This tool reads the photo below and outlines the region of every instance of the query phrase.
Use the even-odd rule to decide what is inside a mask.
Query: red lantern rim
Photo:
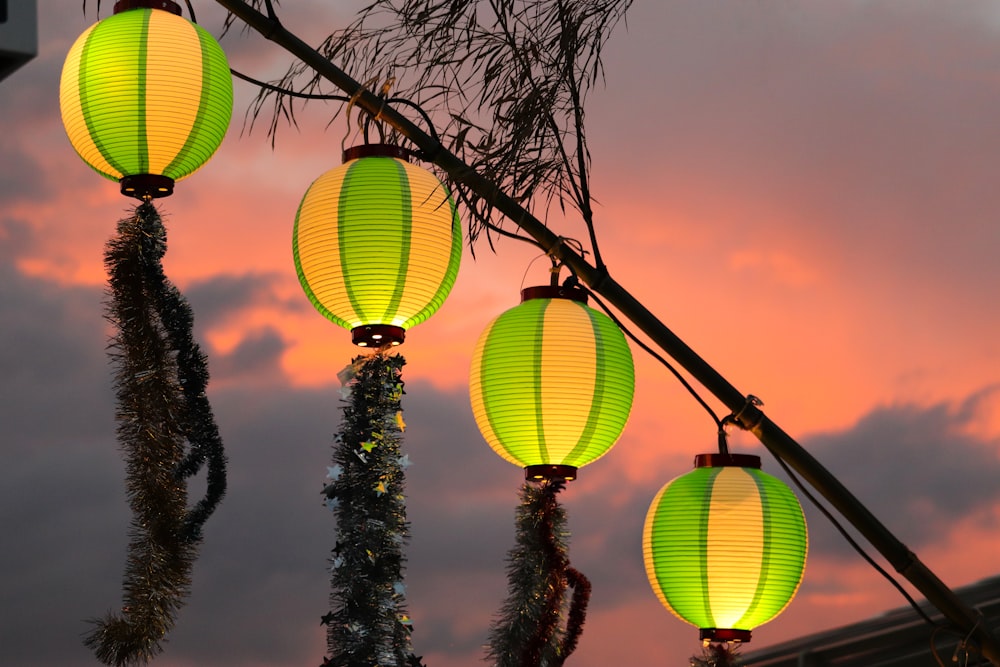
[[[736,454],[709,453],[696,455],[694,463],[694,468],[713,467],[736,467],[761,469],[761,461],[760,457],[755,455]]]
[[[151,174],[136,174],[120,178],[120,190],[121,194],[143,200],[169,196],[173,193],[175,181],[171,178],[163,175]]]
[[[351,330],[353,343],[359,347],[376,348],[387,346],[399,346],[405,341],[405,330],[399,326],[379,324],[357,326]]]
[[[543,298],[554,299],[558,298],[562,299],[566,299],[585,304],[587,303],[588,297],[587,292],[581,288],[577,287],[569,287],[554,285],[542,285],[538,286],[528,287],[521,290],[521,302],[523,303],[530,300]]]
[[[383,144],[361,144],[344,150],[342,156],[342,161],[346,163],[348,161],[365,157],[388,157],[400,159],[409,162],[411,152],[407,149],[391,144]]]
[[[560,464],[538,464],[524,467],[525,475],[525,479],[529,481],[554,480],[559,480],[572,481],[576,479],[578,467]]]
[[[113,14],[133,9],[142,8],[157,9],[167,11],[176,15],[181,16],[182,12],[180,5],[172,0],[117,0],[113,8]]]
[[[704,628],[700,628],[700,639],[705,642],[751,642],[751,630],[735,629]]]

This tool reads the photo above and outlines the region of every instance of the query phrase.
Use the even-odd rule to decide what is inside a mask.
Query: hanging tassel
[[[564,487],[565,481],[544,481],[538,486],[525,483],[521,490],[521,499],[516,518],[516,543],[508,555],[508,597],[490,631],[488,658],[496,667],[560,667],[576,648],[583,626],[590,593],[590,583],[582,573],[569,566],[566,542],[565,513],[555,497]],[[570,586],[574,591],[565,615],[566,627],[559,628],[564,615],[565,595]]]
[[[337,525],[337,540],[331,556],[331,610],[320,621],[327,626],[329,656],[321,664],[333,667],[424,667],[411,648],[412,624],[406,612],[403,549],[409,538],[404,497],[404,469],[410,462],[401,452],[402,432],[405,428],[401,410],[403,357],[380,350],[371,356],[359,357],[341,374],[348,400],[344,407],[341,427],[334,439],[333,465],[329,468],[323,493],[327,507],[333,511]]]
[[[224,450],[205,391],[209,378],[205,358],[192,335],[193,316],[186,300],[164,275],[161,260],[166,250],[166,233],[156,208],[147,201],[137,206],[133,215],[118,222],[118,235],[108,243],[104,259],[109,275],[108,320],[118,329],[109,344],[109,355],[116,369],[117,437],[126,461],[126,494],[132,511],[121,613],[95,620],[95,629],[83,640],[101,662],[116,667],[145,664],[158,653],[189,590],[191,573],[203,524],[221,500],[226,486]],[[187,479],[207,465],[207,494],[190,511],[187,506]]]

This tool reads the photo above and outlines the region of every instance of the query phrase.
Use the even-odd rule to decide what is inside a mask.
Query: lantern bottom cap
[[[352,329],[352,342],[359,347],[370,347],[397,346],[403,343],[405,338],[405,330],[399,326],[379,324],[357,326]]]
[[[120,191],[124,195],[139,199],[156,198],[169,196],[173,193],[175,180],[169,177],[155,174],[138,174],[126,176],[120,179]]]
[[[576,479],[578,468],[574,466],[551,464],[543,464],[539,465],[525,466],[525,480],[560,479],[567,481],[572,481]]]
[[[700,628],[700,638],[704,643],[713,642],[749,642],[751,639],[751,630],[737,629],[705,628]]]

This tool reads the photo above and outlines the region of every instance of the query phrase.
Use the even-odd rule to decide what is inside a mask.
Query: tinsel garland
[[[160,262],[166,250],[166,233],[159,214],[149,201],[137,206],[133,215],[119,221],[117,235],[106,245],[105,262],[109,275],[109,300],[106,306],[107,319],[117,328],[109,344],[109,354],[115,369],[117,437],[126,462],[126,494],[132,512],[121,611],[98,620],[84,641],[102,663],[116,667],[145,663],[163,650],[160,644],[174,624],[175,616],[189,591],[191,572],[204,523],[226,492],[225,454],[205,390],[208,382],[207,362],[192,334],[193,316],[187,301],[165,276]],[[207,493],[192,509],[187,506],[187,480],[207,463]]]
[[[693,656],[690,658],[689,667],[743,667],[744,664],[736,647],[730,644],[721,642],[708,643],[704,648],[701,656]]]
[[[575,649],[582,630],[590,594],[590,583],[583,574],[569,566],[566,543],[567,537],[565,512],[556,500],[556,494],[564,488],[565,481],[557,480],[534,485],[525,483],[520,492],[521,502],[516,513],[516,543],[508,555],[508,596],[503,605],[500,616],[492,625],[489,638],[488,659],[496,667],[559,667]],[[567,587],[573,587],[573,592],[568,611],[564,610]],[[565,615],[565,629],[558,626]]]
[[[400,375],[405,361],[401,356],[380,350],[371,356],[355,358],[345,378],[345,392],[349,391],[339,432],[334,437],[333,464],[328,470],[325,501],[336,517],[337,536],[331,559],[331,611],[321,618],[327,629],[329,655],[322,664],[335,667],[421,667],[420,658],[413,654],[411,646],[412,625],[405,609],[404,560],[403,549],[409,538],[404,497],[404,470],[409,458],[401,452],[401,436],[404,426],[400,401],[405,389]]]

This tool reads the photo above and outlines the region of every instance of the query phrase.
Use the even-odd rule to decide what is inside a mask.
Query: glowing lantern
[[[65,60],[60,87],[60,104],[64,126],[75,151],[100,174],[121,183],[121,193],[140,198],[171,195],[175,181],[188,176],[209,160],[223,139],[232,115],[233,93],[230,71],[223,50],[206,30],[180,16],[180,6],[169,0],[118,0],[113,15],[88,28],[76,41]]]
[[[759,456],[706,454],[696,457],[694,470],[667,483],[654,498],[644,524],[643,543],[645,566],[653,590],[664,605],[679,618],[699,628],[704,641],[750,641],[751,629],[773,619],[789,604],[801,582],[807,550],[807,532],[803,512],[793,492],[783,482],[761,471]]]
[[[393,145],[361,145],[344,152],[344,164],[323,174],[307,189],[296,215],[293,239],[294,262],[302,287],[317,310],[331,321],[352,331],[353,342],[360,346],[398,345],[404,341],[405,330],[427,319],[442,305],[456,280],[462,252],[460,220],[447,188],[430,172],[407,162],[407,151]]]
[[[474,350],[470,376],[471,403],[477,424],[488,444],[505,460],[525,468],[526,478],[575,478],[577,469],[604,455],[617,441],[628,418],[634,393],[634,368],[630,350],[620,329],[605,315],[585,305],[586,293],[579,289],[542,286],[522,290],[522,303],[495,318],[481,335]]]

